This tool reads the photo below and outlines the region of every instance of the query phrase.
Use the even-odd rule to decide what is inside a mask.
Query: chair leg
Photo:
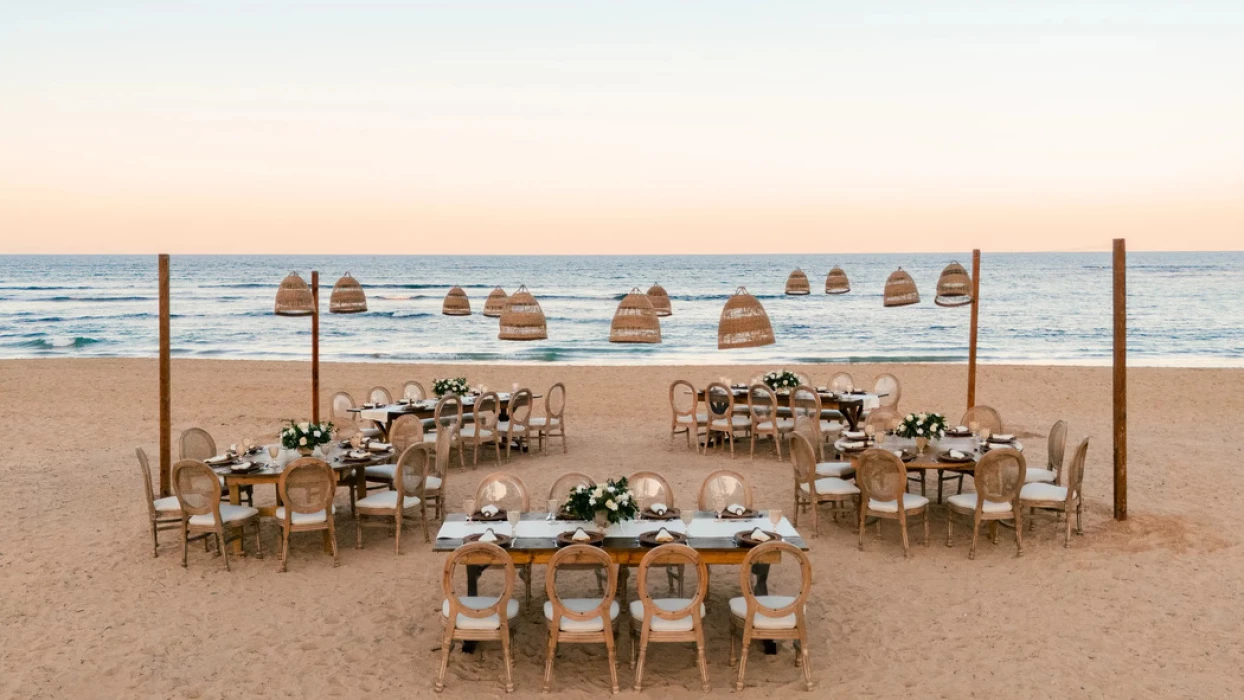
[[[646,627],[642,632],[639,642],[638,663],[635,667],[635,674],[634,689],[637,693],[642,691],[642,682],[646,657],[649,631]]]
[[[737,665],[736,641],[736,636],[734,626],[732,623],[728,634],[729,640],[729,664],[732,669]]]
[[[338,567],[340,563],[335,532],[335,528],[332,520],[332,516],[331,512],[328,516],[329,520],[329,526],[327,530],[327,534],[333,559],[333,566]]]
[[[557,644],[557,631],[555,627],[551,627],[547,650],[545,670],[543,684],[543,691],[548,692],[551,688],[551,680]]]
[[[223,558],[225,566],[227,572],[232,570],[231,569],[228,556],[227,547],[225,544],[226,540],[224,535],[222,526],[218,526],[216,535],[217,541],[217,547]]]
[[[438,674],[434,688],[435,692],[439,693],[443,691],[445,678],[450,655],[453,645],[453,629],[452,624],[447,624],[442,643],[442,658]]]
[[[1023,527],[1023,517],[1021,508],[1015,508],[1015,534],[1017,549],[1016,557],[1022,557],[1023,553],[1022,533]]]
[[[866,510],[860,506],[858,516],[858,547],[859,551],[864,551],[864,536],[866,524]]]
[[[605,644],[606,646],[611,682],[611,691],[614,695],[619,692],[619,684],[617,672],[616,655],[614,636],[611,632],[609,627],[610,623],[606,622]]]
[[[901,538],[903,546],[905,559],[910,557],[909,545],[907,528],[907,524],[905,518],[900,519]]]
[[[505,687],[507,693],[512,693],[514,689],[512,674],[511,633],[507,626],[501,636],[501,643],[504,662],[505,674]]]
[[[395,519],[395,555],[401,555],[400,544],[400,537],[401,535],[403,522],[401,509],[396,512]]]
[[[1069,549],[1071,539],[1072,527],[1071,518],[1069,513],[1065,519],[1066,520],[1065,527],[1065,540],[1064,547]]]
[[[937,502],[942,504],[943,500],[943,485],[944,481],[943,478],[944,470],[938,470],[937,475],[938,486],[937,493]]]
[[[949,547],[953,546],[952,543],[953,523],[954,515],[953,511],[947,511],[947,533],[946,546]]]
[[[362,530],[363,530],[362,519],[363,516],[356,511],[355,515],[356,525],[356,549],[360,550],[364,548]]]
[[[697,662],[700,672],[702,684],[702,690],[707,693],[711,691],[711,685],[709,681],[706,658],[705,643],[702,627],[696,639],[697,651]]]
[[[969,553],[969,559],[974,559],[974,557],[978,540],[980,520],[974,517],[972,541]]]
[[[923,521],[923,526],[924,546],[929,548],[930,542],[929,519],[930,510],[926,504],[922,519]]]
[[[159,548],[157,525],[154,519],[151,522],[151,531],[153,547],[153,557],[158,558],[158,546]]]
[[[188,565],[187,561],[188,543],[188,531],[185,520],[183,519],[181,531],[182,557],[182,565],[185,569]]]
[[[805,689],[810,692],[813,688],[813,682],[811,676],[811,668],[807,640],[807,634],[806,629],[800,628],[799,635],[800,636],[798,654],[797,660],[801,661],[804,677],[805,685]]]
[[[288,528],[282,526],[283,536],[282,549],[279,572],[287,572],[287,561],[288,557],[290,533]]]
[[[741,651],[735,685],[735,691],[743,691],[744,685],[745,669],[749,651],[751,639],[748,628],[745,628],[741,638]]]
[[[1082,516],[1082,503],[1077,501],[1076,512],[1076,535],[1083,535],[1082,522],[1081,518]]]
[[[256,518],[255,523],[256,555],[256,558],[261,560],[263,559],[262,540],[262,536],[260,520]]]

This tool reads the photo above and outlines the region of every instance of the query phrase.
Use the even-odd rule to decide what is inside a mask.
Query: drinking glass
[[[277,444],[273,444],[268,447],[268,453],[271,459],[274,463],[279,454],[281,447]]]
[[[987,442],[991,434],[991,429],[988,427],[980,427],[980,439]]]
[[[463,507],[466,514],[466,519],[468,522],[472,521],[472,517],[475,511],[476,502],[474,498],[466,498],[463,502]]]
[[[980,428],[979,422],[975,421],[971,421],[968,425],[969,429],[973,434],[977,434]]]
[[[726,505],[726,500],[724,494],[716,494],[713,498],[714,507],[716,514],[716,518],[719,520],[723,519],[723,515]]]
[[[782,518],[782,510],[780,509],[774,508],[769,510],[768,515],[769,520],[775,532]]]
[[[513,383],[512,382],[511,391],[512,394],[517,393],[517,392],[519,388],[519,384],[517,382]]]
[[[685,509],[680,512],[680,518],[684,524],[688,534],[692,522],[695,516],[695,511],[692,509]]]
[[[510,509],[507,513],[507,519],[511,528],[511,537],[516,536],[517,526],[521,518],[521,512],[516,509]]]
[[[871,424],[867,424],[864,428],[866,438],[871,439],[875,437],[876,431],[876,426]]]
[[[546,519],[550,521],[555,520],[560,507],[560,503],[558,499],[554,498],[548,500],[547,506],[548,508],[548,515]]]

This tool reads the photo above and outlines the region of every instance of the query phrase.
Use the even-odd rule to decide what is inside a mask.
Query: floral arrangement
[[[896,429],[896,433],[901,437],[910,438],[930,438],[939,439],[945,436],[946,428],[946,419],[939,413],[921,413],[910,413],[906,415]]]
[[[315,423],[307,422],[298,422],[290,420],[287,426],[281,430],[280,437],[282,446],[288,449],[297,449],[304,448],[309,450],[331,441],[334,425],[330,422]]]
[[[439,398],[449,395],[462,396],[468,393],[469,389],[465,376],[455,378],[439,378],[433,380],[433,392]]]
[[[638,511],[638,507],[630,491],[627,479],[624,477],[617,480],[611,479],[595,487],[579,486],[572,489],[563,510],[572,517],[579,520],[593,520],[598,513],[605,515],[609,523],[613,523],[633,519]]]
[[[789,370],[782,370],[780,371],[773,371],[764,375],[763,382],[768,386],[775,391],[782,389],[793,389],[801,384],[797,375]]]

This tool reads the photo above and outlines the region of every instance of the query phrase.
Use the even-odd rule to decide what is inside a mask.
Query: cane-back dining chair
[[[953,526],[956,515],[972,517],[973,526],[972,544],[968,556],[974,560],[981,522],[990,522],[992,542],[997,543],[997,521],[1013,520],[1016,540],[1016,556],[1022,556],[1022,509],[1019,505],[1019,495],[1024,482],[1026,463],[1022,453],[1010,448],[995,448],[986,453],[976,465],[974,476],[976,492],[952,495],[947,500],[947,547],[952,546]]]
[[[1076,450],[1066,472],[1065,485],[1061,486],[1043,482],[1029,482],[1021,488],[1019,499],[1020,509],[1028,508],[1029,530],[1033,529],[1035,522],[1035,510],[1047,510],[1062,514],[1065,520],[1065,547],[1070,547],[1072,529],[1071,516],[1074,510],[1076,522],[1076,535],[1082,535],[1082,488],[1084,467],[1089,438],[1085,438]]]
[[[158,532],[180,529],[182,518],[180,505],[175,495],[161,498],[156,498],[152,484],[152,476],[147,455],[144,449],[136,446],[136,455],[139,463],[144,484],[145,501],[151,530],[153,549],[153,557],[158,557],[159,542]]]
[[[966,426],[977,426],[976,430],[986,430],[994,434],[1002,432],[1004,428],[1002,419],[998,411],[989,406],[980,405],[967,409],[959,424]]]
[[[565,386],[562,382],[557,382],[551,386],[544,399],[545,414],[541,416],[531,416],[529,422],[530,430],[535,433],[540,450],[544,452],[546,439],[550,442],[555,437],[559,439],[563,447],[563,452],[567,453],[565,422],[566,391]]]
[[[473,412],[474,422],[461,427],[458,434],[462,450],[469,443],[473,448],[473,465],[477,465],[480,447],[484,445],[490,445],[494,447],[497,466],[500,466],[501,444],[497,428],[500,410],[500,401],[496,392],[489,391],[483,394],[476,399]]]
[[[1026,483],[1047,483],[1057,485],[1061,483],[1060,475],[1062,471],[1066,448],[1067,425],[1065,421],[1057,420],[1052,427],[1047,440],[1047,463],[1046,468],[1030,467],[1026,469]]]
[[[378,385],[371,388],[368,393],[368,399],[370,403],[386,406],[393,404],[392,396],[390,392],[387,388]]]
[[[685,380],[677,380],[671,383],[669,391],[669,398],[672,415],[671,422],[670,442],[672,450],[673,439],[680,431],[686,434],[687,446],[699,451],[699,437],[701,429],[705,426],[708,420],[707,413],[699,410],[699,401],[696,388],[691,383]]]
[[[634,690],[641,693],[649,643],[696,643],[697,663],[701,678],[702,690],[707,693],[710,689],[706,659],[703,623],[708,586],[708,567],[696,550],[682,544],[666,544],[654,548],[645,555],[638,566],[637,599],[629,603],[631,647],[631,668],[635,670]],[[678,597],[653,598],[648,588],[649,571],[653,566],[667,569],[690,567],[696,571],[697,586],[691,598]]]
[[[817,461],[815,470],[817,478],[828,477],[835,477],[841,479],[851,479],[855,473],[855,467],[851,461]],[[795,419],[795,427],[794,432],[799,434],[806,438],[811,445],[818,446],[820,432],[816,424],[821,421],[810,416],[799,415]]]
[[[617,674],[615,642],[619,604],[614,598],[617,585],[617,566],[603,549],[589,545],[576,544],[565,547],[557,551],[548,562],[546,576],[546,594],[548,599],[544,604],[544,615],[548,623],[549,634],[544,679],[544,691],[549,691],[551,687],[554,662],[558,645],[562,643],[603,643],[606,648],[609,666],[612,692],[617,693],[619,689]],[[557,590],[557,574],[559,569],[568,565],[580,568],[590,565],[604,569],[606,573],[606,583],[602,596],[593,598],[563,598]]]
[[[817,475],[816,468],[817,463],[814,448],[803,432],[795,431],[790,437],[795,487],[794,524],[798,526],[800,511],[811,511],[812,520],[812,536],[818,538],[819,506],[824,503],[830,504],[833,520],[837,522],[839,514],[850,504],[854,503],[858,500],[860,491],[855,485],[839,477],[822,477]]]
[[[584,474],[576,472],[569,472],[558,477],[549,488],[548,500],[558,500],[559,506],[567,500],[572,489],[580,487],[594,488],[597,484],[592,478]]]
[[[403,387],[403,398],[407,400],[420,401],[427,399],[427,392],[423,385],[419,382],[414,380],[406,381]]]
[[[519,602],[513,598],[515,567],[508,553],[495,544],[484,542],[472,542],[457,548],[446,560],[443,571],[443,592],[445,597],[441,611],[441,622],[443,629],[440,666],[435,685],[435,692],[442,692],[453,646],[457,642],[497,641],[501,643],[505,674],[505,691],[513,692],[511,641],[512,625],[519,615]],[[458,567],[477,565],[500,570],[505,574],[503,587],[498,596],[460,596],[456,590],[456,571]]]
[[[719,381],[707,385],[705,392],[706,410],[708,422],[706,428],[706,443],[704,453],[708,455],[708,444],[715,434],[720,434],[723,446],[728,441],[732,459],[734,455],[734,436],[736,432],[750,430],[751,420],[748,415],[736,415],[734,395],[732,389]]]
[[[844,372],[837,372],[831,376],[828,384],[828,388],[831,392],[840,393],[850,391],[854,389],[854,382],[850,373]]]
[[[497,426],[498,432],[505,444],[506,461],[510,461],[512,448],[517,445],[520,450],[529,447],[530,428],[529,424],[532,416],[533,402],[533,394],[528,388],[521,388],[512,394],[508,409],[508,420],[500,421]]]
[[[396,455],[402,455],[406,449],[413,445],[424,444],[424,433],[422,421],[414,415],[402,415],[392,422],[389,431],[389,440]],[[388,487],[393,485],[396,462],[389,464],[366,466],[365,471],[366,481]]]
[[[703,482],[699,494],[697,504],[698,510],[705,511],[713,509],[716,502],[721,501],[727,508],[734,505],[739,505],[748,510],[752,509],[753,501],[753,490],[742,475],[735,471],[722,469],[710,473]]]
[[[262,543],[259,522],[259,511],[253,507],[220,503],[220,487],[217,475],[210,467],[198,460],[186,459],[174,464],[171,474],[176,497],[182,514],[181,520],[183,567],[187,566],[188,542],[205,537],[215,541],[217,553],[223,556],[226,570],[230,570],[227,547],[228,542],[243,539],[245,525],[254,525],[256,541],[256,556],[262,559]]]
[[[778,417],[778,398],[773,389],[764,384],[753,384],[748,391],[748,404],[750,424],[750,456],[754,459],[755,443],[757,437],[764,436],[770,437],[779,462],[782,460],[782,436],[794,429],[794,419]]]
[[[321,531],[325,546],[332,554],[334,566],[338,566],[339,562],[335,528],[333,500],[336,488],[336,480],[330,467],[322,460],[306,456],[287,465],[281,474],[278,489],[282,505],[276,508],[275,517],[282,529],[282,548],[280,572],[287,571],[290,537],[293,532]]]
[[[476,509],[481,510],[486,506],[491,505],[508,513],[514,511],[521,514],[530,511],[530,495],[523,481],[516,475],[505,472],[494,472],[484,477],[478,485],[475,495]],[[520,568],[519,572],[525,584],[526,602],[531,603],[532,563],[527,563]]]
[[[363,549],[363,527],[377,525],[387,527],[388,522],[377,522],[377,518],[392,519],[394,527],[395,553],[400,554],[400,536],[404,520],[418,515],[421,521],[425,542],[429,541],[426,511],[423,501],[423,491],[434,457],[434,449],[420,441],[407,447],[399,456],[393,476],[393,489],[373,494],[357,501],[355,505],[356,535],[356,548]]]
[[[811,565],[806,553],[788,542],[776,540],[762,543],[749,551],[739,569],[741,596],[730,599],[730,661],[732,668],[736,663],[736,640],[741,643],[741,658],[737,662],[738,669],[735,684],[736,691],[743,690],[747,659],[751,642],[755,640],[794,640],[796,648],[795,664],[802,667],[806,691],[812,689],[812,683],[808,644],[808,627],[806,617],[806,602],[812,587]],[[770,562],[775,557],[791,557],[799,564],[801,571],[799,592],[796,596],[757,595],[753,589],[752,566],[758,562]]]
[[[899,526],[905,557],[909,557],[908,517],[920,515],[923,523],[924,546],[929,546],[929,500],[926,496],[906,493],[908,479],[905,465],[899,457],[888,450],[873,448],[865,451],[860,455],[856,481],[861,491],[861,506],[858,525],[859,549],[863,552],[866,520],[869,516],[877,518],[877,537],[881,537],[881,520],[896,520]]]
[[[901,384],[895,375],[888,373],[883,373],[876,378],[873,391],[878,397],[879,407],[884,407],[896,410],[901,396]]]

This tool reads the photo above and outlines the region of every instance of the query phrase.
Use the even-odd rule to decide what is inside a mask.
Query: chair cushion
[[[511,429],[511,421],[500,421],[497,426],[497,431],[500,433],[508,433]],[[527,431],[528,427],[527,425],[513,425],[513,432],[516,434],[521,434]]]
[[[1054,471],[1048,469],[1038,468],[1027,468],[1025,472],[1025,483],[1048,483],[1052,484],[1056,482],[1056,475]]]
[[[735,415],[729,419],[719,418],[712,421],[711,427],[723,430],[734,428],[739,429],[747,428],[751,425],[749,416]]]
[[[326,522],[327,516],[325,510],[321,510],[313,513],[301,513],[295,512],[291,514],[291,523],[294,525],[305,525]],[[286,513],[284,505],[276,508],[274,515],[278,520],[284,520]],[[335,505],[333,511],[335,514]]]
[[[153,502],[154,509],[157,513],[164,514],[177,514],[181,512],[180,504],[176,496],[171,496],[163,498],[157,499]]]
[[[251,507],[221,503],[219,507],[222,524],[244,520],[258,514],[258,509]],[[191,516],[188,521],[191,526],[214,526],[214,520],[211,513]]]
[[[379,492],[361,499],[356,502],[356,506],[360,508],[396,509],[398,501],[398,492],[393,490],[388,490]],[[403,510],[409,509],[420,504],[420,499],[415,496],[406,496],[403,502]],[[295,523],[297,524],[297,514],[295,514]]]
[[[835,421],[821,420],[820,425],[820,429],[822,433],[838,433],[842,431],[844,427],[842,423]]]
[[[1050,501],[1064,503],[1067,497],[1067,488],[1049,483],[1039,482],[1028,483],[1023,486],[1020,493],[1020,499],[1026,501]]]
[[[426,480],[425,489],[427,491],[436,491],[440,489],[442,484],[442,479],[437,476],[428,476]]]
[[[815,470],[816,476],[844,478],[855,473],[855,467],[849,462],[827,462],[823,463],[818,463]]]
[[[758,612],[753,621],[753,628],[758,629],[792,629],[796,627],[797,620],[794,613],[779,617],[771,617]],[[796,598],[789,596],[766,596],[757,596],[758,601],[761,605],[771,608],[781,608],[792,604]],[[747,614],[747,605],[745,597],[736,597],[729,600],[729,608],[732,615],[741,619],[745,619]]]
[[[842,479],[834,477],[828,477],[815,480],[816,490],[818,495],[825,495],[838,496],[859,494],[860,490],[854,485]],[[810,493],[809,486],[805,483],[800,483],[800,489],[805,493]]]
[[[459,613],[455,624],[456,628],[471,630],[499,630],[500,622],[496,614],[481,618],[473,618]],[[458,599],[461,606],[479,609],[496,605],[498,597],[465,596]],[[513,620],[519,612],[519,602],[512,598],[507,602],[506,611],[507,619]],[[441,612],[443,618],[448,618],[450,603],[444,599]]]
[[[779,418],[777,421],[777,429],[780,431],[788,431],[794,429],[794,420],[789,418]],[[772,420],[765,420],[756,424],[756,429],[763,431],[771,431],[774,429]]]
[[[376,438],[383,437],[383,431],[377,428],[363,428],[358,431],[362,436],[370,438]]]
[[[977,503],[977,493],[964,493],[951,496],[946,500],[950,505],[967,510],[975,510]],[[997,502],[985,500],[982,509],[984,513],[994,514],[1011,512],[1013,506],[1009,503],[1003,502]]]
[[[667,632],[687,632],[693,630],[693,621],[690,615],[671,620],[659,617],[654,614],[650,629],[654,631]],[[683,609],[691,604],[691,599],[681,598],[655,598],[651,600],[657,608],[667,611],[675,611]],[[642,624],[644,616],[644,608],[642,600],[630,601],[629,608],[630,615],[637,624]],[[702,619],[705,614],[705,606],[701,603],[699,615]]]
[[[675,417],[675,422],[682,424],[689,424],[693,423],[702,424],[707,422],[707,414],[702,412],[695,415],[696,416],[686,415],[680,415]]]
[[[879,501],[869,498],[868,510],[886,513],[898,513],[897,500],[883,501]],[[904,494],[904,510],[908,511],[927,506],[929,502],[928,498],[915,494]]]
[[[368,477],[380,477],[390,481],[394,478],[394,474],[397,466],[393,464],[370,466],[365,468],[365,475]]]
[[[478,432],[480,439],[491,439],[494,434],[492,430],[478,428],[474,425],[468,425],[463,427],[459,433],[460,436],[464,438],[474,438]]]
[[[547,425],[552,426],[557,426],[560,422],[560,418],[555,418],[549,419],[544,416],[532,416],[528,422],[529,426],[536,427],[542,427]]]
[[[588,620],[573,620],[562,616],[559,631],[574,632],[580,632],[603,631],[603,623],[599,616]],[[569,598],[561,600],[562,605],[573,612],[587,612],[599,606],[601,598]],[[617,618],[620,608],[617,599],[611,602],[609,614],[611,621]],[[553,609],[551,601],[546,601],[543,607],[546,620],[553,621]]]

